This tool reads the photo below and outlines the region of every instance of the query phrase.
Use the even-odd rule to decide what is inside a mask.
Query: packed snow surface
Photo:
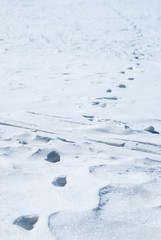
[[[0,151],[0,240],[161,240],[161,235],[161,0],[13,0],[0,0],[0,7]]]

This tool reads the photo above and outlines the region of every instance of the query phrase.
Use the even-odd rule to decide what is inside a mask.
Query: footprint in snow
[[[55,186],[60,187],[64,187],[67,183],[67,181],[66,176],[59,176],[61,177],[57,177],[53,180],[52,184]]]
[[[90,121],[93,121],[94,120],[94,116],[88,115],[84,115],[82,116]]]
[[[128,67],[127,69],[129,70],[133,70],[133,67]]]
[[[93,102],[92,105],[95,106],[99,106],[103,108],[106,108],[107,104],[103,102],[102,103],[100,102]]]
[[[118,100],[118,98],[114,96],[115,97],[102,97],[96,99],[100,100]]]
[[[54,163],[59,162],[60,160],[60,154],[55,150],[51,151],[50,149],[40,149],[42,148],[38,149],[35,153],[33,153],[31,157],[33,158],[40,159],[44,159],[49,162]]]
[[[100,104],[100,102],[94,102],[91,104],[95,106]]]
[[[19,144],[26,145],[27,143],[27,142],[23,140],[19,140]]]
[[[29,231],[33,229],[35,224],[36,224],[39,218],[37,215],[27,215],[25,216],[21,216],[19,217],[15,220],[14,220],[13,224],[21,227],[24,228],[24,229]]]
[[[100,105],[102,108],[106,108],[107,104],[106,103],[102,103]]]
[[[46,159],[45,160],[52,163],[55,163],[60,161],[60,154],[58,152],[54,151],[53,151],[48,154]]]
[[[122,88],[126,88],[126,85],[125,84],[121,84],[117,87]]]
[[[159,134],[159,132],[155,130],[156,129],[152,126],[148,126],[150,127],[145,128],[145,131],[155,134]]]
[[[125,71],[121,71],[120,74],[125,74]]]
[[[44,136],[37,135],[35,139],[36,141],[45,142],[47,143],[51,141],[52,140],[54,140],[52,138]]]
[[[111,93],[113,91],[111,89],[107,89],[106,91],[107,93]]]

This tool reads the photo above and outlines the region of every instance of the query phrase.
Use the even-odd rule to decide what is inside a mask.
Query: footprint
[[[134,78],[128,78],[128,80],[134,80]]]
[[[55,163],[60,161],[60,154],[58,152],[54,151],[53,151],[48,154],[46,159],[45,160],[49,162]]]
[[[118,100],[118,98],[116,97],[103,97],[99,98],[96,99],[100,100],[104,99],[111,100]]]
[[[94,116],[88,115],[83,115],[83,117],[88,119],[89,121],[93,121],[94,120]]]
[[[111,89],[107,89],[106,91],[107,93],[111,93],[113,91]]]
[[[37,215],[29,215],[25,216],[21,216],[16,219],[13,223],[13,224],[21,227],[29,231],[33,229],[35,224],[36,224],[39,218]]]
[[[125,74],[125,72],[123,71],[119,72],[122,74]]]
[[[99,102],[93,102],[92,105],[95,105],[93,106],[98,105],[101,103]]]
[[[121,84],[117,87],[122,88],[126,88],[126,85],[122,84]]]
[[[37,135],[35,140],[37,141],[46,142],[47,143],[51,141],[52,140],[54,140],[52,138],[43,136]]]
[[[92,105],[95,106],[99,106],[103,108],[106,108],[107,104],[103,102],[102,103],[100,102],[93,102]]]
[[[19,140],[19,144],[26,145],[27,143],[27,142],[23,140]]]
[[[94,166],[89,167],[89,171],[90,173],[94,173],[95,171],[96,170],[100,168],[106,167],[106,165],[104,164],[100,165]]]
[[[147,131],[154,134],[159,134],[159,132],[157,132],[153,126],[148,126],[150,127],[145,128],[145,131]]]
[[[106,103],[102,103],[100,105],[102,108],[106,108],[107,104]]]
[[[133,70],[133,67],[128,67],[128,70]]]
[[[63,142],[68,143],[76,143],[73,141],[71,141],[64,138],[58,137],[57,139]]]
[[[67,183],[67,181],[66,176],[60,176],[62,177],[58,177],[53,180],[52,184],[55,186],[60,187],[64,187]]]

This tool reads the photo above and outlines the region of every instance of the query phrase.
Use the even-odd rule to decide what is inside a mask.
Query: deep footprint
[[[153,126],[150,126],[146,128],[145,131],[155,134],[159,134],[159,132],[157,132]]]
[[[125,72],[123,71],[119,72],[122,74],[125,74]]]
[[[25,216],[22,216],[17,218],[13,223],[13,224],[21,227],[24,228],[24,229],[29,231],[33,229],[35,224],[36,224],[39,218],[37,215],[29,215]]]
[[[121,84],[117,87],[122,88],[126,88],[126,85],[122,84]]]
[[[133,67],[128,67],[128,70],[133,70]]]
[[[53,182],[51,183],[55,186],[60,187],[64,187],[67,183],[66,175],[65,177],[63,176],[64,177],[59,177],[55,178]]]
[[[46,159],[45,160],[52,163],[55,163],[60,161],[60,154],[58,152],[54,151],[53,151],[48,154]]]
[[[111,89],[107,89],[106,91],[107,93],[111,93],[113,91]]]

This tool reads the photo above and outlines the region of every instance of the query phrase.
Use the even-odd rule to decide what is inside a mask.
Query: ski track
[[[0,120],[0,240],[35,240],[39,239],[58,240],[161,240],[160,228],[161,220],[161,113],[160,109],[161,97],[160,67],[161,57],[161,0],[145,1],[133,0],[108,0],[66,1],[38,0],[22,1],[1,0],[0,5],[0,20],[1,24],[0,35],[0,51],[1,55],[0,80],[1,93]]]

